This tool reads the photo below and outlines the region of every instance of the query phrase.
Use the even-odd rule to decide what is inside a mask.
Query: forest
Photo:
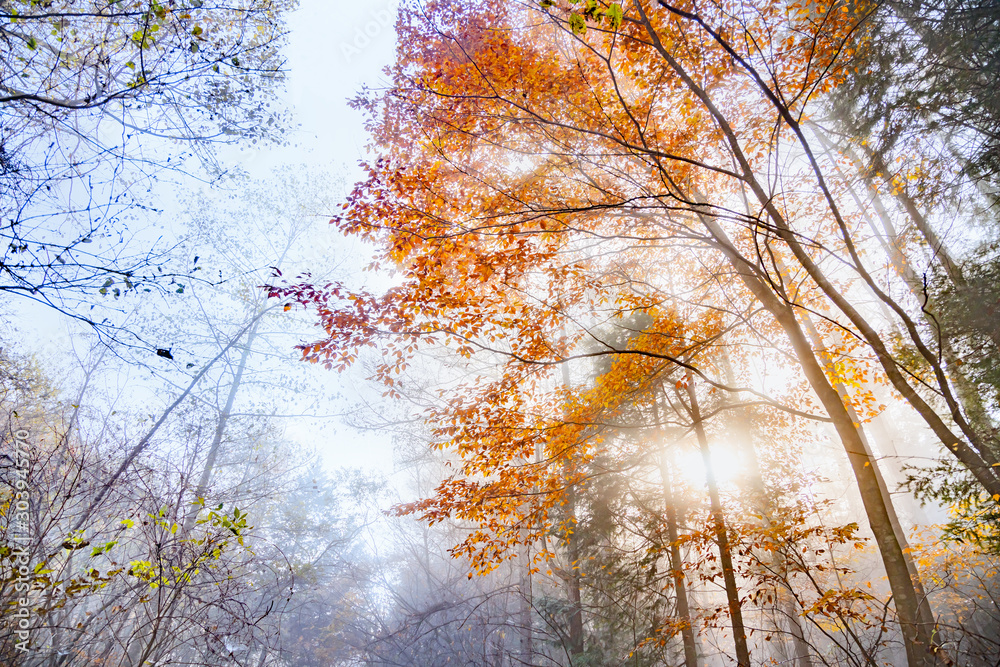
[[[1000,659],[1000,8],[996,0],[407,0],[377,4],[271,0],[0,0],[0,664],[12,667],[345,666],[998,667]],[[335,93],[351,107],[339,112],[311,92],[377,59],[386,42],[383,74]],[[310,152],[322,142],[301,127],[311,103],[328,131],[365,144],[355,156]],[[306,26],[328,30],[325,57],[296,58]]]

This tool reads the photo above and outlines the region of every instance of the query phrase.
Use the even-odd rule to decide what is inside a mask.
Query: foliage
[[[858,143],[863,142],[872,151],[874,171],[886,171],[874,165],[897,165],[897,156],[910,154],[916,149],[948,173],[953,170],[946,165],[957,161],[956,170],[996,198],[999,173],[997,135],[1000,107],[997,89],[997,46],[1000,42],[1000,15],[994,2],[975,2],[897,0],[878,4],[860,30],[859,45],[850,73],[831,101],[831,111],[846,136]],[[960,179],[948,178],[923,201],[933,202],[953,188],[962,188]]]
[[[114,311],[114,302],[127,295],[141,296],[176,277],[162,273],[168,247],[148,235],[149,216],[158,210],[149,193],[161,177],[186,173],[191,156],[212,167],[215,144],[281,140],[286,116],[272,98],[282,74],[283,16],[295,6],[294,0],[254,0],[228,3],[78,0],[6,0],[0,4],[0,214],[4,220],[1,291],[39,301],[97,326],[109,324],[82,306],[102,304]]]
[[[548,568],[564,557],[577,563],[578,495],[591,479],[631,459],[638,444],[615,440],[616,433],[649,421],[659,387],[672,408],[664,423],[698,432],[704,452],[711,448],[704,433],[736,402],[834,426],[854,474],[889,583],[905,651],[911,666],[946,661],[934,635],[932,614],[921,601],[920,580],[863,426],[883,410],[882,386],[891,387],[988,494],[1000,494],[1000,478],[985,422],[916,282],[901,291],[896,276],[914,277],[921,241],[877,230],[856,187],[861,182],[879,197],[899,199],[884,215],[906,217],[934,250],[933,225],[918,210],[933,207],[949,169],[913,150],[894,173],[842,175],[849,163],[824,143],[827,128],[813,116],[855,80],[876,3],[658,2],[618,4],[596,2],[494,3],[430,2],[401,12],[399,50],[390,90],[355,102],[369,113],[378,154],[333,223],[378,248],[372,268],[394,273],[394,285],[382,294],[303,278],[270,286],[268,293],[315,310],[326,335],[301,347],[305,360],[342,370],[374,348],[386,397],[401,398],[410,361],[423,349],[448,347],[460,364],[490,366],[490,373],[452,387],[426,413],[438,447],[452,455],[452,470],[431,496],[398,508],[433,523],[457,519],[471,529],[454,551],[481,573],[490,573],[528,544],[541,543],[534,567]],[[829,616],[816,631],[865,631],[840,645],[841,655],[886,651],[888,598],[842,586],[799,601],[805,616]],[[705,541],[723,563],[743,557],[716,496]],[[737,660],[742,664],[739,584],[722,565]],[[601,356],[611,359],[592,381],[570,381]],[[565,577],[571,607],[577,573]]]

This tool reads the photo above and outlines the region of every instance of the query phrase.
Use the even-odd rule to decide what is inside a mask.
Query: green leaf
[[[202,30],[201,26],[196,25],[192,30],[192,35],[196,36],[194,37],[200,36],[203,32],[203,28]]]
[[[37,48],[37,43],[36,39],[32,36],[27,40],[27,44],[28,48],[32,50],[36,50]]]
[[[587,28],[585,21],[582,16],[574,12],[570,14],[569,24],[573,33],[577,35],[581,35],[585,33]]]
[[[621,6],[619,3],[612,3],[606,12],[606,16],[609,18],[612,29],[617,30],[621,25],[623,18],[623,14]]]

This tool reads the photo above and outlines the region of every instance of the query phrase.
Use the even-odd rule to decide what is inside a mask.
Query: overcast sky
[[[301,6],[289,19],[287,102],[294,110],[296,123],[300,124],[289,147],[232,156],[255,175],[264,176],[275,167],[284,164],[304,164],[345,177],[348,188],[361,175],[356,163],[364,157],[368,139],[364,131],[362,114],[350,108],[347,101],[365,86],[379,88],[387,85],[383,69],[393,61],[395,42],[394,26],[397,1],[349,2],[345,0],[301,0]],[[320,428],[316,422],[298,420],[288,424],[288,434],[296,440],[316,445],[323,455],[329,467],[360,466],[389,472],[392,467],[392,447],[388,436],[372,433],[358,433],[329,423]],[[330,382],[345,395],[353,395],[352,387],[364,374],[355,368],[351,374],[339,376],[330,371]],[[329,406],[332,411],[340,406]]]
[[[296,121],[302,125],[295,134],[295,146],[233,157],[255,173],[265,172],[278,164],[304,162],[336,173],[345,165],[353,177],[357,175],[356,166],[367,142],[361,113],[349,108],[347,102],[365,85],[377,89],[387,82],[382,70],[392,62],[395,43],[394,28],[397,0],[376,0],[369,2],[349,2],[345,0],[301,0],[301,6],[287,21],[291,32],[287,49],[289,75],[286,101],[295,109]]]
[[[263,150],[225,149],[220,155],[226,163],[247,169],[255,177],[266,178],[277,166],[301,165],[344,178],[347,188],[361,175],[357,165],[367,145],[362,114],[348,107],[348,101],[365,85],[377,89],[387,82],[382,70],[393,61],[395,41],[394,29],[396,0],[377,0],[373,2],[349,2],[345,0],[301,0],[300,8],[288,18],[286,104],[294,110],[294,123],[301,124],[292,134],[290,146]],[[26,300],[10,304],[22,347],[39,355],[56,374],[93,343],[93,333],[86,327]],[[320,449],[330,467],[344,465],[391,470],[391,445],[386,438],[370,433],[357,434],[328,420],[320,426],[305,419],[285,423],[289,437]],[[183,231],[170,228],[178,202],[171,202],[171,193],[199,186],[175,182],[164,183],[154,205],[168,211],[153,221],[166,237]],[[367,250],[347,241],[325,223],[318,225],[318,234],[328,233],[331,237],[321,241],[336,243],[336,253],[351,257],[356,263],[367,262]],[[341,376],[328,371],[331,392],[351,396],[364,373]],[[316,406],[319,412],[338,412],[344,405],[330,405],[328,411]],[[302,333],[302,339],[319,336],[307,330]]]

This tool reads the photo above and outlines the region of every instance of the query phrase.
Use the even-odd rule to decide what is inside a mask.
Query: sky
[[[387,85],[383,69],[392,63],[395,45],[394,27],[397,1],[377,0],[373,2],[348,2],[344,0],[301,0],[300,8],[289,18],[287,103],[295,110],[295,121],[302,124],[295,133],[296,147],[258,153],[247,168],[268,170],[282,163],[302,163],[345,176],[348,187],[361,175],[356,163],[365,156],[368,141],[363,125],[363,114],[349,107],[348,102],[363,86],[378,88]],[[302,421],[289,424],[289,436],[315,441],[329,467],[358,466],[388,472],[392,461],[392,446],[386,437],[328,425],[317,434],[312,433],[316,423]],[[332,376],[329,381],[337,386],[357,383],[359,372],[352,376]],[[342,387],[349,395],[351,387]]]
[[[382,70],[393,61],[395,42],[394,28],[397,0],[379,0],[356,2],[341,0],[302,0],[299,8],[287,21],[290,32],[286,53],[289,73],[285,100],[295,111],[295,122],[302,124],[294,134],[293,146],[232,156],[253,173],[262,173],[282,163],[303,163],[333,172],[348,171],[350,183],[358,175],[357,162],[364,156],[367,143],[362,114],[348,106],[348,101],[364,86],[377,89],[385,86],[387,80]]]
[[[377,0],[373,2],[348,2],[344,0],[300,0],[300,7],[287,18],[288,35],[284,103],[293,110],[295,126],[288,146],[260,148],[224,148],[219,155],[227,166],[245,168],[253,177],[266,178],[275,170],[288,167],[327,173],[340,190],[347,190],[361,175],[358,163],[365,155],[367,141],[362,113],[350,108],[347,101],[365,86],[378,89],[387,85],[383,69],[393,61],[395,42],[394,29],[397,0]],[[393,449],[388,437],[369,432],[359,433],[330,420],[288,420],[286,436],[321,451],[328,468],[344,466],[391,472]],[[86,354],[94,338],[88,328],[70,321],[47,308],[24,302],[11,305],[23,346],[36,352],[55,370]],[[332,247],[334,253],[350,257],[359,265],[368,261],[368,250],[350,244],[322,220],[315,228],[317,235],[330,234],[314,243],[317,248]],[[344,375],[324,371],[325,393],[357,401],[365,373],[357,371]],[[164,182],[156,204],[168,210],[156,228],[171,237],[170,220],[184,213],[182,198],[172,202],[171,190],[185,190],[184,183]],[[341,405],[317,405],[312,412],[335,413],[345,407]],[[300,340],[314,336],[308,328],[303,331]],[[116,380],[112,371],[110,383],[133,380]],[[332,193],[338,200],[345,191]],[[289,347],[298,342],[289,338]],[[148,391],[157,392],[154,384]]]
[[[394,28],[397,0],[350,2],[343,0],[301,0],[300,6],[287,20],[290,32],[286,49],[288,74],[285,101],[294,111],[294,122],[301,125],[293,132],[291,146],[255,152],[243,151],[230,157],[255,175],[264,176],[274,168],[290,164],[329,172],[334,178],[343,177],[347,189],[360,177],[359,161],[365,157],[368,142],[362,113],[349,107],[348,102],[365,86],[376,89],[386,86],[387,79],[383,70],[393,62],[395,43]],[[388,473],[392,467],[392,444],[387,436],[372,432],[358,432],[329,421],[294,420],[287,425],[288,436],[317,447],[329,468],[342,466],[361,467]],[[351,399],[363,377],[358,368],[341,376],[329,371],[330,393],[339,392]]]

